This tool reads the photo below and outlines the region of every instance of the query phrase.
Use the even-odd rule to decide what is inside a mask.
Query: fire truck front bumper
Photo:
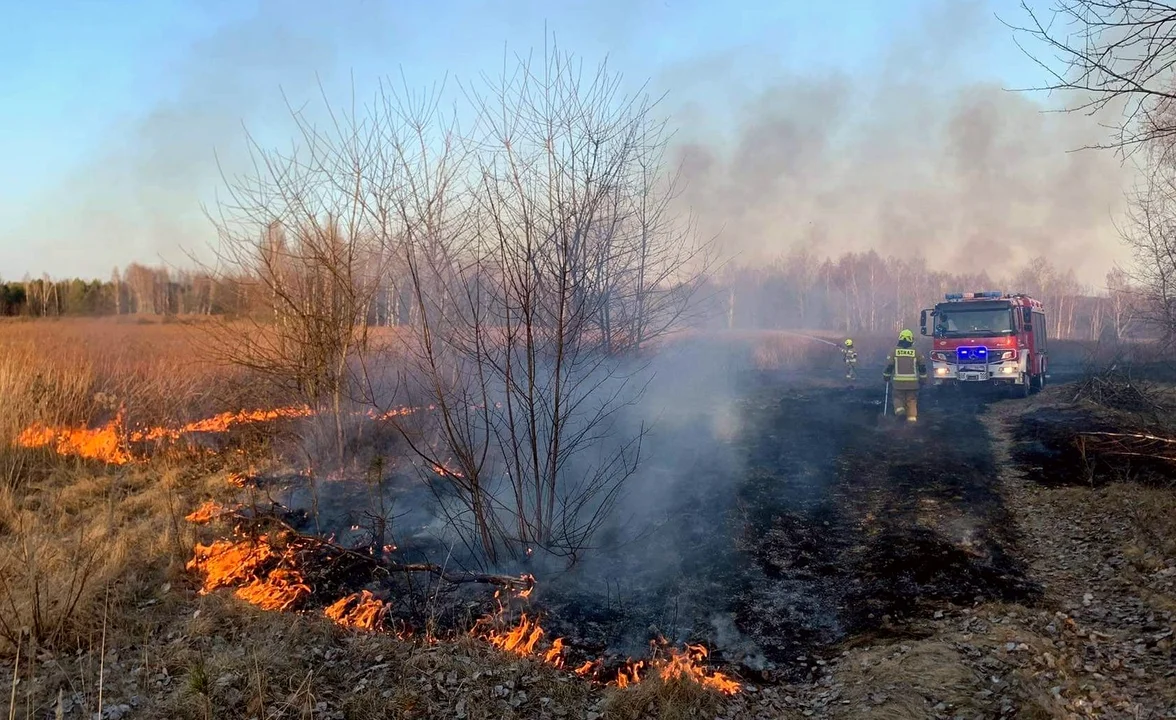
[[[1023,383],[1024,374],[1019,359],[1008,360],[984,365],[962,365],[937,361],[932,362],[930,378],[934,386],[951,385],[959,383],[994,382],[1017,384]]]

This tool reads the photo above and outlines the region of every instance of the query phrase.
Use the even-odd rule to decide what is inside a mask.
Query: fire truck
[[[1042,303],[1026,295],[990,292],[950,293],[932,309],[921,310],[920,319],[920,334],[932,337],[930,377],[934,386],[1000,385],[1023,396],[1043,389],[1047,376],[1047,323]]]

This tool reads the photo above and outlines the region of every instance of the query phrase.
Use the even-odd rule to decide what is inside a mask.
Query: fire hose
[[[840,348],[839,344],[809,335],[785,330],[781,330],[782,333],[804,338],[819,342],[834,347]]]
[[[839,344],[809,335],[785,330],[781,330],[782,333],[805,338],[841,349]],[[889,415],[890,397],[890,381],[885,382],[885,393],[883,403],[883,416]]]

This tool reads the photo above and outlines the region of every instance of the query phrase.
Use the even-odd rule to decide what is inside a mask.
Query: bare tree
[[[538,63],[523,57],[498,80],[464,90],[481,122],[467,138],[470,186],[449,196],[463,199],[461,218],[431,218],[421,209],[454,204],[417,201],[401,215],[410,239],[403,247],[419,309],[418,384],[438,407],[439,428],[430,447],[418,449],[465,497],[482,547],[491,558],[537,546],[573,559],[583,552],[637,466],[644,427],[624,427],[621,411],[641,396],[634,354],[683,322],[708,264],[705,248],[666,209],[675,187],[662,160],[666,136],[648,98],[621,94],[620,78],[602,66],[587,73],[572,58],[552,48]]]
[[[1105,307],[1113,337],[1117,340],[1125,339],[1130,334],[1134,323],[1134,308],[1136,292],[1131,283],[1130,275],[1121,268],[1117,267],[1107,273],[1106,278],[1107,303]]]
[[[1170,164],[1162,162],[1155,164],[1143,183],[1131,194],[1131,207],[1122,233],[1124,240],[1134,253],[1135,271],[1132,278],[1139,291],[1134,304],[1135,315],[1158,329],[1166,342],[1170,343],[1176,336],[1176,173]]]
[[[1175,93],[1172,73],[1176,60],[1176,4],[1154,0],[1053,0],[1047,12],[1035,11],[1024,1],[1020,4],[1028,20],[1023,24],[1010,24],[1013,29],[1042,47],[1044,52],[1022,47],[1049,74],[1050,82],[1043,89],[1069,91],[1080,97],[1069,109],[1094,114],[1108,110],[1121,111],[1122,117],[1113,147],[1130,151],[1144,144],[1169,146],[1176,133]]]
[[[289,153],[267,150],[251,140],[254,174],[226,180],[229,195],[214,218],[219,233],[218,274],[233,279],[259,303],[242,317],[215,325],[214,346],[230,361],[254,371],[282,390],[296,395],[313,407],[329,410],[334,419],[334,445],[341,462],[346,442],[344,416],[354,398],[363,398],[366,387],[361,360],[371,341],[365,317],[375,288],[370,279],[381,276],[384,227],[373,225],[369,194],[378,187],[380,167],[370,165],[370,148],[379,141],[374,127],[332,114],[325,130],[292,109],[302,143]]]
[[[710,261],[709,244],[696,242],[691,226],[668,211],[677,183],[664,158],[668,134],[646,94],[624,95],[620,78],[602,66],[592,72],[553,47],[538,61],[522,57],[499,78],[461,89],[474,123],[463,130],[440,106],[441,91],[419,95],[383,86],[364,111],[338,112],[327,104],[328,133],[297,111],[301,145],[288,155],[254,148],[256,174],[229,182],[231,200],[220,208],[221,271],[253,284],[256,300],[248,332],[226,336],[229,358],[284,384],[319,406],[332,406],[338,420],[343,399],[366,403],[394,424],[426,467],[425,474],[465,540],[492,562],[537,546],[573,560],[587,548],[637,466],[645,426],[623,414],[642,395],[642,353],[687,320]],[[373,347],[367,326],[389,285],[395,289],[397,310],[407,296],[408,324],[397,333],[395,393],[374,382],[370,364],[393,356],[390,349]],[[435,411],[403,415],[388,411],[394,397]]]

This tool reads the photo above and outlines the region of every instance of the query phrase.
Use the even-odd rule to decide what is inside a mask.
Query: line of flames
[[[291,550],[279,554],[264,535],[256,539],[218,540],[209,545],[196,544],[194,556],[186,568],[203,574],[202,595],[233,586],[235,596],[266,610],[285,611],[294,609],[312,594],[297,566]],[[702,645],[689,645],[681,649],[654,644],[652,657],[647,660],[628,660],[606,685],[624,688],[639,683],[655,672],[662,681],[687,680],[723,694],[732,695],[742,691],[740,683],[720,671],[709,670],[705,665],[708,653]],[[506,612],[501,606],[499,612],[478,621],[470,632],[503,652],[537,659],[556,668],[565,669],[565,641],[558,637],[545,647],[540,646],[545,632],[536,618],[523,613],[517,622],[504,628]],[[381,630],[391,606],[365,590],[341,598],[324,609],[324,616],[343,627],[372,632]],[[210,501],[186,517],[192,523],[205,523],[232,510]],[[586,662],[571,670],[575,675],[598,682],[604,663],[599,659]],[[517,597],[526,597],[530,591],[522,591]]]
[[[742,688],[740,683],[720,671],[710,670],[704,665],[709,653],[703,645],[687,645],[681,649],[656,643],[651,643],[653,654],[649,660],[627,660],[617,672],[615,679],[605,684],[623,689],[641,682],[653,671],[663,681],[688,680],[713,690],[729,695],[737,694]],[[534,657],[558,668],[565,668],[564,639],[556,637],[546,649],[540,649],[539,644],[545,632],[537,620],[523,612],[515,625],[505,630],[479,628],[479,626],[498,624],[503,614],[501,610],[498,615],[481,620],[470,633],[484,639],[500,650],[525,657]],[[603,661],[599,659],[587,661],[572,670],[575,675],[596,680],[603,669]]]
[[[115,465],[124,465],[134,462],[136,458],[129,450],[130,443],[154,442],[169,440],[177,440],[186,435],[197,433],[225,433],[235,426],[314,416],[317,412],[307,406],[291,406],[273,409],[245,410],[222,413],[177,427],[155,427],[131,430],[126,428],[121,411],[112,421],[98,427],[62,427],[34,424],[24,429],[14,440],[15,445],[28,448],[51,447],[58,454],[76,456]],[[371,409],[358,415],[379,421],[410,415],[422,410],[435,410],[435,405],[413,407],[405,406],[381,413]]]

